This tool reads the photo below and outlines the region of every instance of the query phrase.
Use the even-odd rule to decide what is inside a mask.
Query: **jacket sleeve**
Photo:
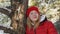
[[[48,24],[48,34],[58,34],[58,33],[53,23],[49,21]]]

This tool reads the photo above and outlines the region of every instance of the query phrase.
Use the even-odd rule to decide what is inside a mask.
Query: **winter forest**
[[[45,15],[49,21],[53,21],[52,22],[55,26],[59,34],[60,34],[60,0],[0,0],[0,34],[25,34],[25,29],[27,20],[26,17],[26,10],[31,6],[37,6],[41,14],[41,15]]]

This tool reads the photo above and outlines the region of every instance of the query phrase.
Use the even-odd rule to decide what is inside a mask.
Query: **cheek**
[[[36,15],[37,19],[39,16],[37,13]]]
[[[33,17],[33,15],[30,15],[29,18],[32,19]]]

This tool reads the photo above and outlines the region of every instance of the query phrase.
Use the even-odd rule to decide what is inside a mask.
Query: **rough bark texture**
[[[4,9],[0,9],[0,12],[1,12],[5,14],[11,18],[12,21],[12,23],[11,23],[11,27],[13,27],[13,29],[7,28],[6,27],[0,26],[0,30],[4,30],[5,33],[9,33],[9,34],[25,34],[25,25],[26,25],[26,11],[28,6],[28,0],[21,0],[21,2],[17,0],[15,1],[15,0],[11,0],[11,6],[12,8],[11,8],[11,13],[9,14],[9,12],[6,10],[4,11]],[[22,22],[20,20],[17,20],[15,19],[15,16],[18,16],[18,14],[16,14],[17,12],[15,13],[15,12],[18,6],[19,6],[19,4],[23,5],[21,10],[23,10],[22,12],[23,12],[24,17],[23,17]],[[19,3],[17,3],[18,1]],[[16,14],[16,15],[15,15]]]

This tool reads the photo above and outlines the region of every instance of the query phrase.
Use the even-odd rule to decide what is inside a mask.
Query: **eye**
[[[36,11],[35,14],[37,14]]]
[[[32,12],[31,15],[33,14]]]

